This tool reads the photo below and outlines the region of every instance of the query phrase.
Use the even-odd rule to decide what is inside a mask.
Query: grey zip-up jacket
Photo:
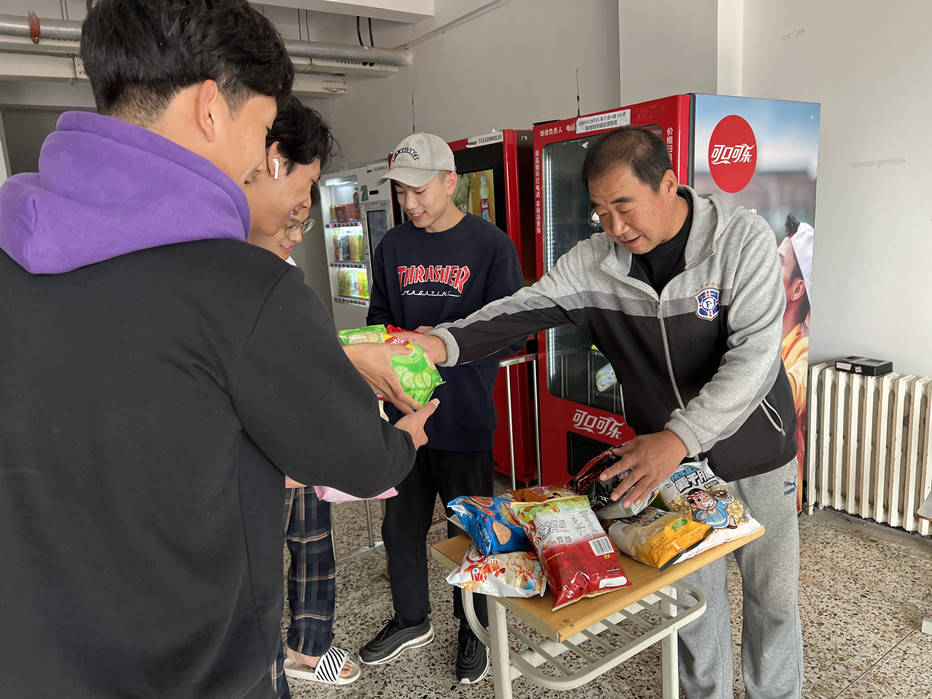
[[[791,461],[795,454],[795,417],[790,387],[779,355],[785,296],[774,234],[762,218],[746,209],[728,207],[718,196],[698,196],[691,188],[681,186],[680,192],[693,200],[693,220],[684,254],[686,268],[667,283],[660,295],[648,284],[632,276],[632,254],[599,232],[561,256],[552,270],[535,283],[454,323],[440,325],[432,332],[445,341],[450,366],[479,359],[529,333],[565,324],[577,325],[609,359],[625,393],[626,420],[640,435],[669,429],[681,438],[691,456],[706,455],[715,474],[727,481],[767,472]]]

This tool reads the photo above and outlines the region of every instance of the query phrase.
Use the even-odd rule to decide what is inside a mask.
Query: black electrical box
[[[841,358],[835,360],[834,365],[836,370],[844,371],[850,373],[869,376],[879,376],[892,372],[892,361],[874,359],[856,356],[849,356]]]

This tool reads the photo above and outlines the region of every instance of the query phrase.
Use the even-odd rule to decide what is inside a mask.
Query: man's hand
[[[421,330],[429,331],[433,328],[430,326],[421,326],[417,331],[413,332],[407,331],[392,333],[392,336],[401,338],[410,343],[419,345],[424,349],[426,353],[435,364],[439,364],[447,360],[446,344],[438,337],[422,333]]]
[[[610,449],[611,453],[622,458],[600,474],[600,480],[607,480],[624,471],[632,469],[619,483],[612,493],[612,500],[617,501],[631,488],[631,492],[622,501],[623,507],[628,507],[650,496],[654,489],[675,470],[677,466],[687,454],[686,447],[676,434],[668,430],[639,436],[619,447]]]
[[[426,444],[428,440],[424,428],[426,421],[435,411],[439,403],[439,399],[434,398],[428,402],[425,406],[410,414],[404,416],[395,423],[395,427],[410,433],[416,449]]]
[[[409,414],[422,406],[405,392],[391,364],[391,356],[396,353],[409,354],[411,350],[401,345],[394,345],[382,343],[359,343],[344,346],[344,351],[357,370],[375,391],[394,404],[402,413]]]

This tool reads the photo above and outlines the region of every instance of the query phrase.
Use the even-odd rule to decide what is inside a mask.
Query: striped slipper
[[[333,646],[320,658],[315,668],[304,663],[289,658],[284,661],[284,672],[287,677],[333,685],[346,685],[355,681],[361,676],[361,669],[357,664],[349,660],[349,651]],[[350,675],[345,677],[341,676],[341,670],[347,663],[351,669]]]

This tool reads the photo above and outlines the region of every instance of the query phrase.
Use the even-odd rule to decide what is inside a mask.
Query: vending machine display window
[[[583,162],[592,138],[583,138],[553,143],[543,148],[543,228],[550,233],[543,242],[543,272],[549,271],[560,257],[582,240],[587,239],[600,228],[592,219],[588,193],[580,178]],[[563,399],[615,413],[623,413],[623,397],[610,364],[603,354],[575,327],[566,325],[547,331],[545,344],[547,360],[544,364],[547,368],[546,380],[548,393]]]
[[[387,209],[383,208],[373,209],[365,211],[366,222],[369,239],[369,249],[371,255],[375,251],[385,234],[389,229],[389,223],[388,219],[389,213]]]

